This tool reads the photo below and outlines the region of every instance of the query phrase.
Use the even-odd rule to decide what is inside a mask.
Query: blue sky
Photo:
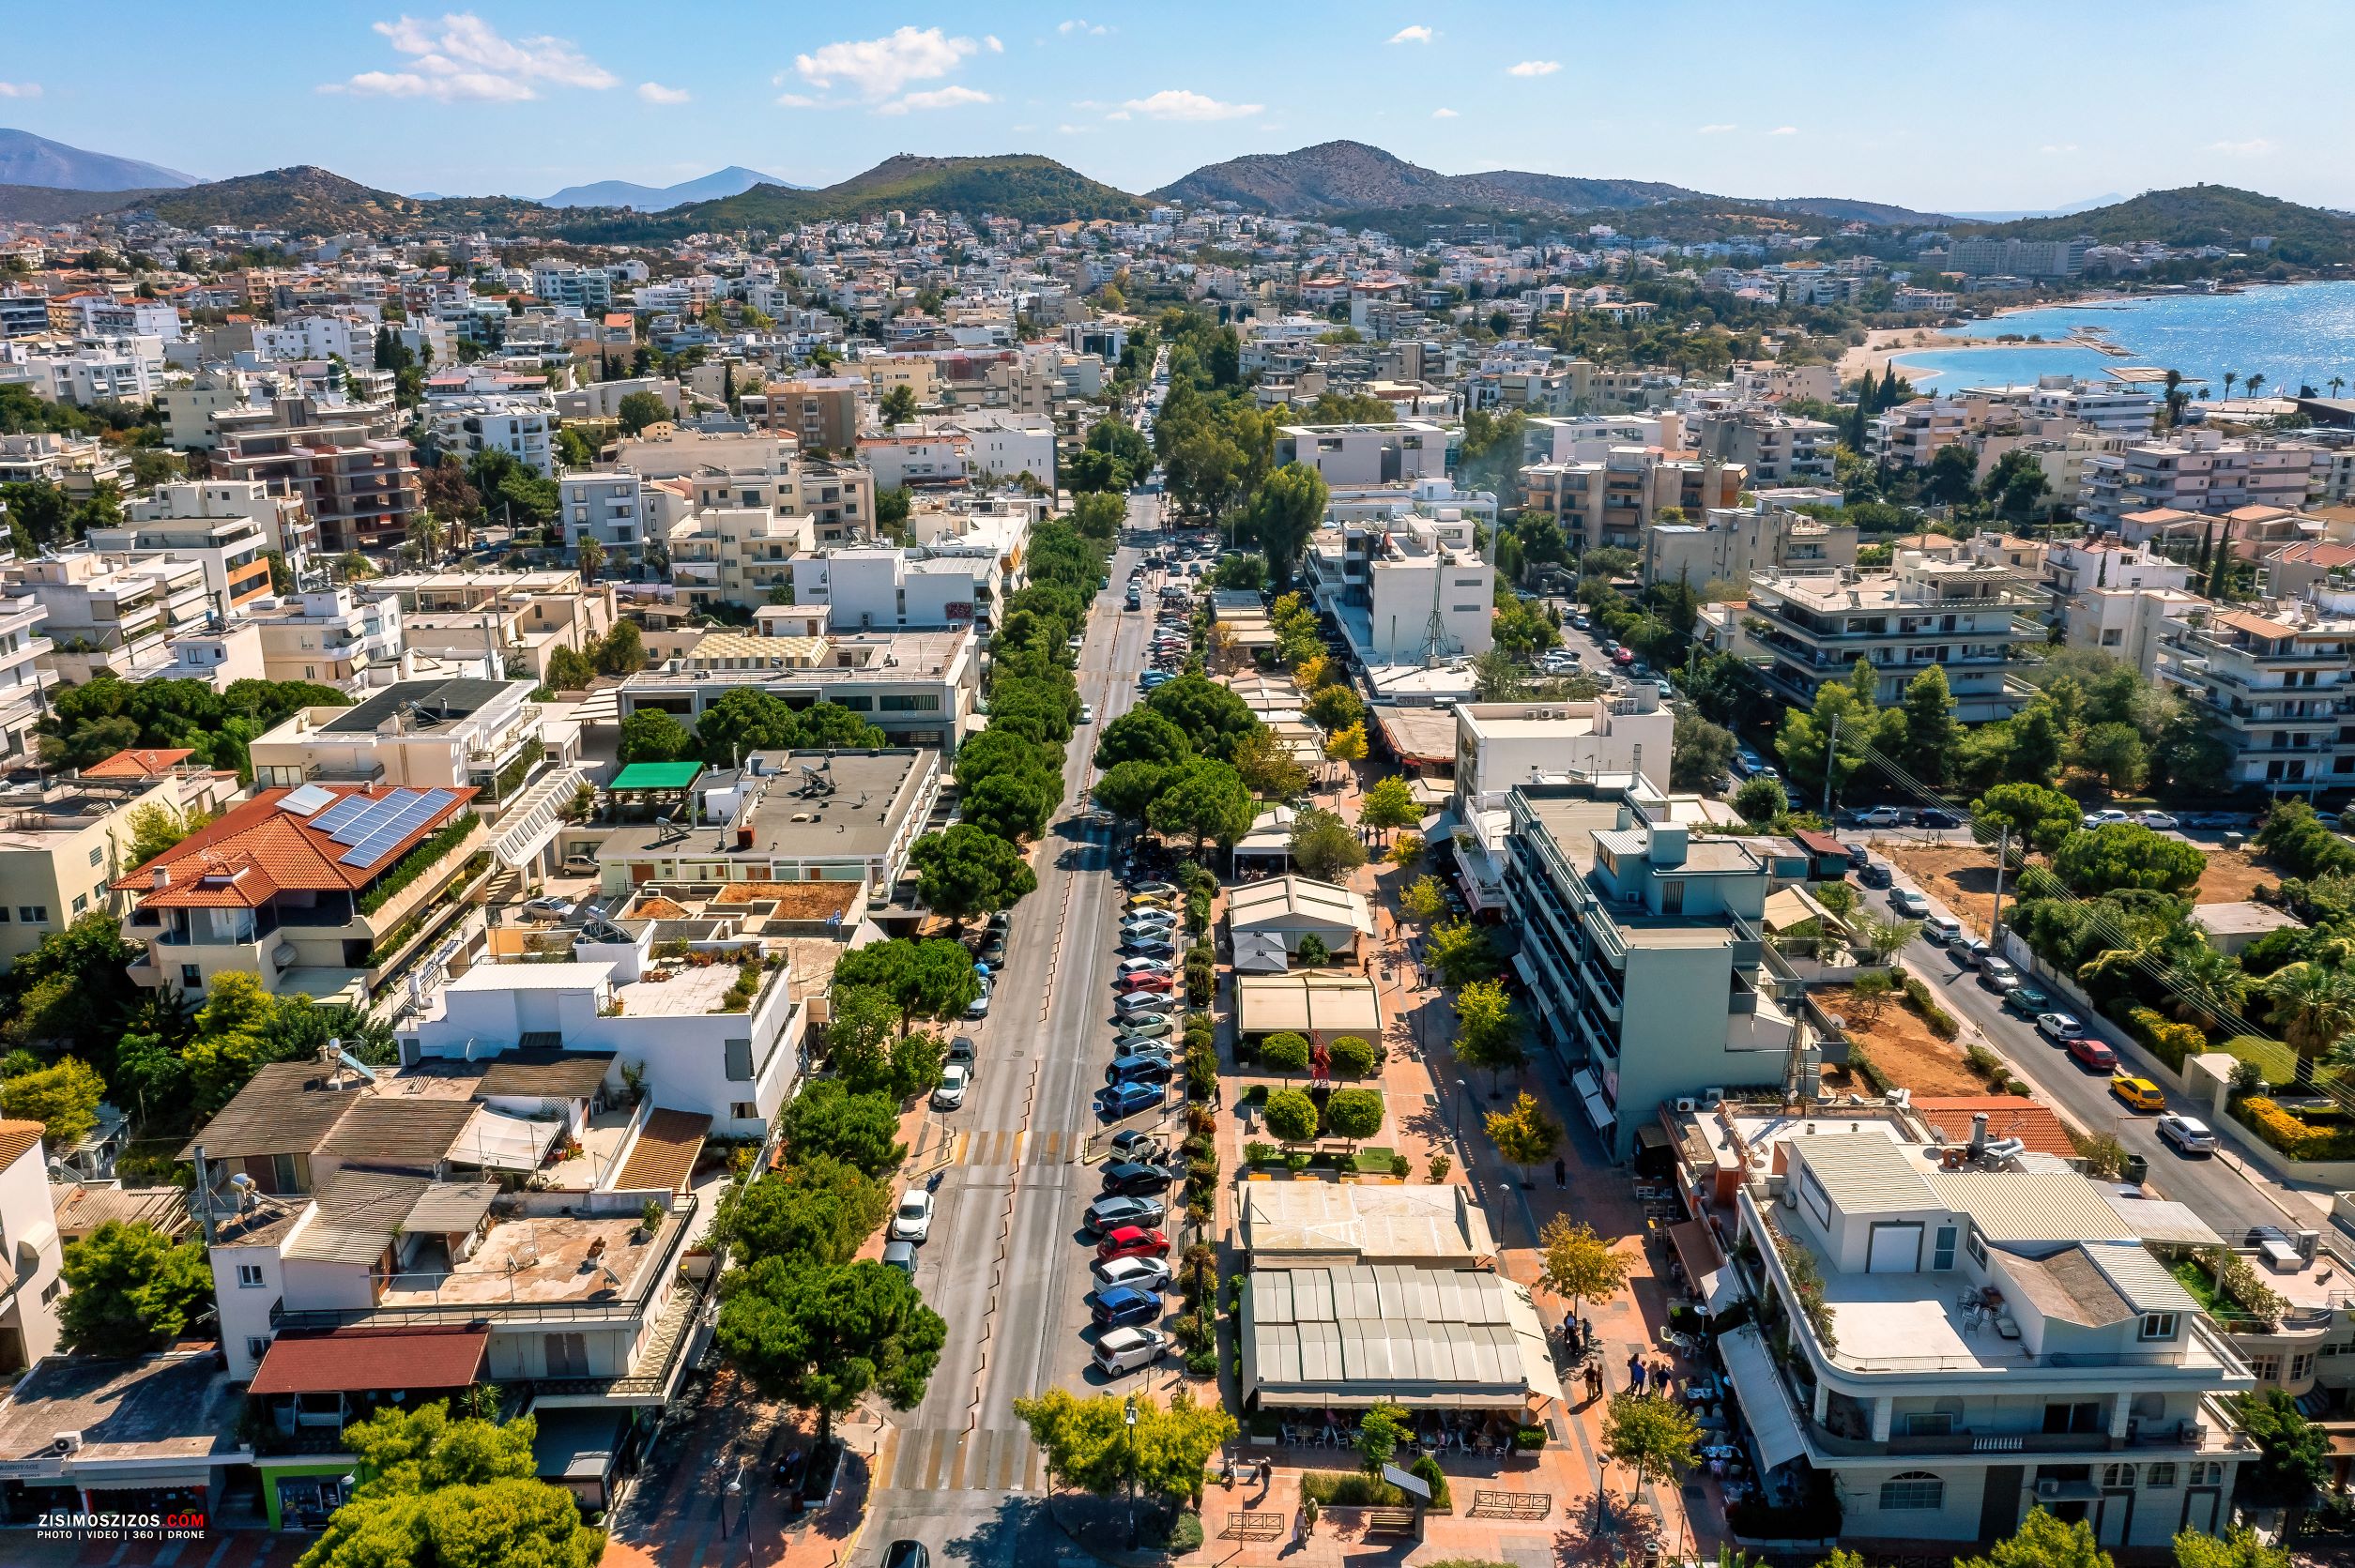
[[[2340,74],[2355,50],[2355,8],[2292,1],[2247,10],[2178,3],[1903,6],[1850,4],[1260,4],[822,7],[806,4],[482,3],[460,11],[250,0],[229,7],[112,0],[102,39],[83,8],[26,0],[13,8],[0,73],[0,124],[215,177],[306,161],[394,190],[543,195],[565,184],[612,176],[663,185],[737,162],[807,185],[843,178],[893,153],[1045,152],[1107,182],[1142,191],[1216,159],[1354,137],[1449,174],[1498,168],[1664,180],[1726,195],[1858,197],[1949,210],[2037,207],[2207,179],[2322,205],[2355,207],[2355,171],[2340,157],[2355,120]]]

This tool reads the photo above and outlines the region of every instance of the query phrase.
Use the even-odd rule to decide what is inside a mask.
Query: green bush
[[[1390,1483],[1354,1471],[1308,1470],[1302,1473],[1301,1489],[1304,1499],[1316,1501],[1321,1507],[1344,1506],[1396,1507],[1407,1505],[1407,1495]]]
[[[1447,1477],[1433,1455],[1426,1454],[1418,1456],[1407,1469],[1410,1473],[1424,1481],[1431,1489],[1431,1508],[1441,1511],[1451,1511],[1452,1499]]]
[[[1282,1150],[1275,1144],[1256,1140],[1246,1143],[1245,1157],[1246,1163],[1253,1165],[1262,1165],[1278,1163],[1282,1158]]]
[[[2238,1118],[2270,1146],[2295,1160],[2355,1160],[2355,1124],[2330,1121],[2287,1110],[2269,1097],[2250,1095],[2238,1102]]]
[[[1951,1041],[1960,1033],[1960,1025],[1939,1003],[1924,982],[1917,976],[1908,973],[1904,980],[1904,998],[1906,1005],[1919,1016],[1937,1038]]]
[[[2179,1073],[2187,1058],[2206,1053],[2210,1046],[2206,1036],[2196,1026],[2168,1019],[2164,1015],[2127,997],[2118,997],[2105,1006],[2104,1011],[2133,1038],[2174,1071]]]
[[[357,899],[357,908],[361,915],[373,914],[423,875],[462,843],[477,825],[479,818],[468,811],[443,827],[406,854]]]
[[[1353,1035],[1336,1038],[1327,1049],[1332,1074],[1340,1078],[1361,1078],[1369,1075],[1374,1071],[1377,1054],[1373,1045],[1364,1038]]]
[[[2255,841],[2257,846],[2300,877],[2312,878],[2327,875],[2355,873],[2355,847],[2332,833],[2310,805],[2299,800],[2274,805]]]
[[[1519,1452],[1532,1452],[1543,1449],[1547,1441],[1547,1434],[1544,1428],[1524,1426],[1516,1430],[1513,1441],[1513,1448]]]

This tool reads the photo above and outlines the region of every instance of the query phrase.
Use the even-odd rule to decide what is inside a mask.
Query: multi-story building
[[[936,434],[962,436],[966,442],[964,458],[969,473],[1007,480],[1025,474],[1051,489],[1056,483],[1056,433],[1054,420],[1040,414],[1022,414],[1001,409],[981,408],[925,421],[927,428]]]
[[[167,483],[128,508],[130,522],[120,526],[90,529],[87,540],[94,550],[139,563],[156,558],[201,564],[207,591],[220,614],[240,609],[272,592],[271,569],[266,554],[274,548],[274,530],[283,512],[298,506],[289,497],[272,496],[259,480],[214,480]],[[300,561],[289,561],[289,570],[299,570]]]
[[[619,718],[647,708],[670,712],[691,728],[705,709],[729,691],[746,687],[770,693],[797,707],[822,700],[849,708],[881,728],[893,744],[954,752],[970,727],[978,693],[978,640],[971,628],[812,636],[799,634],[814,612],[776,608],[801,621],[794,635],[716,633],[699,639],[692,652],[665,662],[661,668],[626,677],[619,689]]]
[[[1657,523],[1642,531],[1640,572],[1645,584],[1684,582],[1697,590],[1711,582],[1744,586],[1754,572],[1853,568],[1858,547],[1858,530],[1853,524],[1831,524],[1757,497],[1749,510],[1708,510],[1700,523]]]
[[[863,436],[857,444],[857,454],[862,464],[874,474],[877,486],[884,490],[910,488],[940,489],[965,484],[973,473],[972,438],[960,430],[946,427],[937,431],[910,425],[879,435]]]
[[[2082,589],[2059,601],[2056,614],[2065,646],[2099,650],[2132,664],[2147,677],[2155,677],[2160,651],[2191,617],[2213,608],[2210,601],[2180,588],[2132,586],[2121,587],[2092,586]]]
[[[486,816],[498,815],[539,790],[530,782],[545,769],[561,774],[578,756],[578,724],[550,720],[528,697],[534,681],[462,677],[395,682],[350,708],[306,708],[252,742],[250,751],[257,784],[289,789],[309,783],[356,783],[421,791],[466,791],[470,808]]]
[[[49,610],[38,597],[25,593],[13,593],[0,598],[0,760],[25,759],[35,755],[34,730],[47,710],[43,690],[42,662],[52,654],[54,644],[43,632]]]
[[[1732,1268],[1756,1297],[1758,1321],[1723,1336],[1718,1345],[1764,1464],[1803,1462],[1837,1494],[1843,1539],[1868,1549],[2008,1536],[2033,1508],[2088,1524],[2104,1545],[2161,1549],[2179,1531],[2211,1532],[2225,1527],[2240,1465],[2256,1456],[2227,1402],[2256,1383],[2249,1367],[2099,1185],[2054,1160],[2034,1168],[1991,1168],[1976,1146],[1937,1161],[1872,1127],[1828,1128],[1783,1139],[1769,1168],[1746,1170],[1734,1201],[1737,1228]]]
[[[164,385],[157,389],[156,401],[165,419],[167,443],[175,448],[210,451],[220,444],[214,421],[216,414],[242,407],[248,400],[243,373],[232,369],[206,368],[188,381]]]
[[[2257,786],[2276,794],[2313,795],[2355,784],[2355,674],[2350,671],[2350,648],[2355,648],[2355,595],[2323,589],[2307,602],[2276,606],[2272,611],[2225,607],[2169,626],[2163,636],[2155,671],[2161,682],[2179,691],[2230,755],[2226,775],[2234,786]]]
[[[1950,243],[1946,269],[1967,277],[2008,276],[2022,278],[2064,278],[2076,276],[2083,271],[2086,250],[2090,242],[2084,238],[2065,240],[2033,240],[2008,238],[1957,238]]]
[[[374,338],[384,323],[361,314],[336,312],[305,312],[272,323],[257,322],[252,328],[254,355],[265,360],[303,361],[341,359],[359,370],[374,369]]]
[[[1749,840],[1697,832],[1676,817],[1674,801],[1639,778],[1510,784],[1503,890],[1506,918],[1522,937],[1517,965],[1549,1046],[1567,1068],[1584,1109],[1614,1161],[1627,1160],[1662,1102],[1700,1094],[1712,1086],[1784,1082],[1795,1051],[1808,1041],[1794,1014],[1800,988],[1767,950],[1759,923],[1769,887],[1770,862]]]
[[[2062,375],[2042,377],[2029,398],[2029,405],[2040,414],[2074,420],[2106,435],[2145,438],[2151,433],[2159,403],[2148,390],[2117,384],[2090,384]]]
[[[508,394],[431,397],[425,407],[426,419],[441,449],[469,459],[490,449],[501,452],[543,477],[553,477],[556,471],[553,433],[558,419],[553,399],[548,394]]]
[[[90,912],[120,914],[128,904],[115,892],[114,882],[130,869],[126,860],[135,832],[130,814],[148,807],[189,819],[209,814],[236,790],[235,780],[185,765],[188,751],[125,752],[68,778],[41,780],[0,791],[0,965],[8,965],[38,948],[46,936]]]
[[[610,274],[601,268],[587,267],[544,258],[532,265],[531,286],[534,297],[548,304],[602,316],[613,304],[613,282]]]
[[[220,478],[262,481],[272,493],[302,497],[319,531],[320,548],[335,555],[355,550],[389,551],[405,542],[408,527],[422,509],[414,449],[392,433],[394,412],[390,406],[335,403],[306,396],[278,399],[269,408],[218,412],[212,418],[222,441],[212,465]]]
[[[1703,454],[1743,467],[1754,485],[1830,484],[1835,480],[1834,454],[1838,439],[1838,429],[1827,421],[1759,409],[1744,409],[1705,417],[1694,422],[1693,444]]]
[[[1482,812],[1505,810],[1505,794],[1517,784],[1558,781],[1567,776],[1640,776],[1658,790],[1667,787],[1674,716],[1659,704],[1657,689],[1637,686],[1624,697],[1580,700],[1458,704],[1453,710],[1456,735],[1454,794],[1458,820],[1471,824]]]
[[[1580,550],[1607,547],[1642,551],[1644,535],[1662,510],[1674,508],[1690,517],[1735,507],[1749,482],[1745,469],[1689,455],[1673,455],[1657,447],[1616,446],[1599,458],[1541,463],[1519,470],[1522,508],[1551,511]]]
[[[197,629],[219,613],[202,562],[152,553],[137,560],[84,549],[0,567],[0,580],[11,595],[29,596],[47,609],[48,669],[61,677],[84,682],[99,674],[150,675],[172,659],[166,645],[170,637]]]
[[[404,648],[401,604],[397,599],[349,586],[294,594],[273,604],[252,607],[246,615],[260,633],[265,679],[299,680],[351,689],[398,676]]]
[[[876,475],[857,465],[801,460],[792,442],[775,435],[713,436],[684,430],[663,437],[623,440],[608,450],[606,462],[635,471],[650,482],[674,480],[687,487],[694,511],[721,508],[765,508],[780,517],[809,517],[818,542],[839,542],[854,532],[874,538]]]
[[[561,517],[567,547],[577,552],[583,538],[593,538],[609,555],[617,552],[626,557],[641,557],[650,542],[662,543],[669,522],[657,523],[659,497],[671,495],[681,515],[686,510],[684,497],[649,486],[641,475],[628,471],[572,470],[561,475]]]
[[[1445,433],[1437,425],[1414,419],[1366,424],[1277,427],[1274,464],[1300,464],[1317,470],[1330,487],[1383,484],[1445,475]]]
[[[958,627],[989,621],[987,608],[1002,598],[1000,559],[994,551],[949,552],[922,547],[914,549],[841,547],[798,556],[791,561],[794,605],[827,607],[832,631],[858,632]]]
[[[759,428],[794,436],[803,451],[820,450],[847,452],[854,449],[861,424],[860,405],[868,385],[864,377],[847,375],[806,378],[785,382],[769,382],[761,390],[744,393],[741,401],[743,418]]]
[[[1884,465],[1898,467],[1926,467],[1936,451],[1948,446],[1964,443],[1967,412],[1961,403],[1939,398],[1918,398],[1880,413],[1866,428],[1866,453]]]
[[[2011,567],[1965,559],[1937,560],[1912,550],[1900,550],[1890,571],[1769,571],[1753,573],[1746,617],[1747,647],[1767,686],[1788,701],[1808,706],[1824,681],[1846,680],[1860,659],[1878,676],[1876,701],[1894,705],[1914,677],[1934,666],[1943,668],[1963,723],[2006,718],[2025,703],[2031,692],[2014,674],[2017,647],[2042,633],[2025,617],[2042,600]]]
[[[44,337],[50,333],[49,299],[46,294],[12,289],[0,292],[0,340]]]
[[[666,547],[671,565],[671,579],[681,602],[696,611],[717,604],[754,605],[764,603],[774,589],[792,586],[795,558],[816,547],[817,531],[812,518],[777,513],[759,506],[722,506],[699,511],[670,525]]]
[[[2097,530],[2117,531],[2127,515],[2164,510],[2217,517],[2255,504],[2295,511],[2306,501],[2317,449],[2306,443],[2229,439],[2213,431],[2185,428],[2167,438],[2131,445],[2119,452],[2097,454],[2087,463],[2079,515]]]
[[[1307,582],[1320,606],[1334,613],[1358,659],[1369,667],[1432,663],[1482,653],[1493,646],[1495,569],[1477,551],[1474,525],[1467,519],[1432,518],[1407,512],[1323,528],[1308,544]]]
[[[0,1375],[13,1378],[56,1350],[58,1340],[57,1304],[62,1293],[62,1251],[49,1183],[43,1124],[38,1120],[0,1119],[0,1244],[9,1264],[9,1287],[0,1302]]]

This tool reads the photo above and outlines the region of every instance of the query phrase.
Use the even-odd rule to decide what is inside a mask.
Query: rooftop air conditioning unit
[[[1690,1097],[1678,1097],[1674,1103],[1674,1108],[1681,1113],[1688,1113],[1695,1111],[1699,1108],[1695,1100]]]
[[[1704,1089],[1702,1093],[1703,1108],[1714,1110],[1721,1105],[1727,1096],[1723,1088],[1712,1087]]]

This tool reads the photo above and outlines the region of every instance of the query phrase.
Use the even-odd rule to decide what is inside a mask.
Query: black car
[[[1856,872],[1858,882],[1866,889],[1874,890],[1889,889],[1892,883],[1892,875],[1889,867],[1884,862],[1869,862]]]
[[[977,1059],[977,1043],[972,1036],[959,1035],[953,1038],[947,1048],[945,1060],[949,1062],[971,1064]]]
[[[1162,1193],[1179,1178],[1179,1173],[1160,1165],[1139,1162],[1122,1162],[1106,1166],[1101,1176],[1104,1193],[1150,1195]]]
[[[928,1551],[923,1544],[913,1540],[902,1539],[892,1542],[887,1548],[882,1562],[882,1568],[928,1568]]]
[[[1122,1058],[1105,1070],[1106,1084],[1149,1083],[1167,1083],[1176,1075],[1176,1066],[1167,1058],[1147,1057]]]
[[[1929,808],[1920,812],[1918,820],[1919,826],[1925,829],[1951,830],[1962,826],[1961,820],[1953,814],[1937,808]]]
[[[1858,843],[1848,843],[1842,845],[1847,857],[1851,869],[1861,871],[1871,864],[1871,854],[1864,845]]]

